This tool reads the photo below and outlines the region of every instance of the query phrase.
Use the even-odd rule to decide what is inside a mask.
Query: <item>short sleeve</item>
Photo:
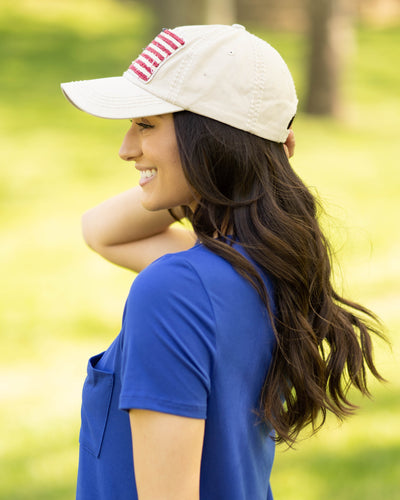
[[[195,418],[207,418],[207,402],[211,387],[211,378],[215,347],[215,323],[211,304],[200,277],[191,265],[176,254],[163,257],[141,272],[134,281],[127,302],[123,327],[121,380],[122,386],[119,405],[121,409],[141,408]]]

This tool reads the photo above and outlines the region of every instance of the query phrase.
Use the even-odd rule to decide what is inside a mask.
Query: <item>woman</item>
[[[120,151],[121,159],[134,162],[140,174],[139,186],[119,195],[88,211],[83,218],[83,231],[87,244],[110,261],[138,272],[127,299],[121,332],[107,351],[90,359],[83,395],[77,499],[204,500],[242,500],[273,499],[269,483],[276,441],[292,444],[303,427],[309,424],[315,429],[324,422],[327,410],[341,418],[355,409],[345,395],[352,384],[367,395],[366,370],[381,378],[373,363],[370,332],[381,334],[366,321],[375,319],[366,309],[339,296],[332,287],[328,246],[316,219],[316,201],[289,165],[288,157],[293,153],[294,138],[290,128],[298,104],[292,78],[283,60],[273,48],[240,26],[189,26],[161,32],[121,77],[62,84],[65,95],[78,108],[103,118],[132,119]],[[194,232],[170,225],[185,216],[191,221]]]

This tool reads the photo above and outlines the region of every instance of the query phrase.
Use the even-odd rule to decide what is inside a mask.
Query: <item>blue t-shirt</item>
[[[200,500],[272,500],[269,482],[274,455],[274,443],[270,436],[271,429],[260,423],[254,410],[258,408],[261,389],[270,364],[275,345],[275,341],[267,311],[254,288],[233,269],[230,264],[198,243],[190,250],[162,257],[142,271],[133,282],[125,307],[121,332],[106,352],[90,358],[83,393],[82,417],[77,495],[77,500],[137,500],[135,484],[130,424],[127,409],[139,408],[206,420],[200,479]],[[266,278],[265,283],[271,297],[273,292]]]

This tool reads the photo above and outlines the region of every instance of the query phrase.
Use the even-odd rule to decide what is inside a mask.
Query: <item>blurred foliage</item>
[[[104,261],[85,248],[80,235],[80,213],[103,199],[136,184],[137,174],[120,162],[117,153],[127,122],[100,120],[81,113],[67,103],[59,90],[59,82],[121,74],[150,38],[151,15],[143,6],[106,0],[3,0],[0,6],[0,223],[1,238],[0,253],[2,284],[0,295],[1,338],[0,365],[1,387],[0,498],[6,500],[66,500],[74,497],[80,398],[87,357],[106,348],[118,331],[124,301],[133,275]],[[393,344],[393,353],[379,343],[375,354],[389,385],[371,385],[375,398],[373,402],[357,399],[362,407],[358,416],[338,428],[334,420],[316,437],[298,444],[296,451],[278,451],[272,480],[276,500],[359,499],[397,499],[400,473],[400,437],[397,429],[400,415],[400,369],[395,360],[399,353],[399,261],[400,239],[397,227],[400,183],[396,158],[399,126],[400,74],[394,60],[400,41],[400,29],[359,26],[355,53],[351,57],[343,86],[348,104],[341,122],[306,117],[300,112],[296,120],[297,150],[293,166],[323,200],[329,215],[322,218],[342,265],[343,277],[336,278],[348,295],[377,311],[386,322]],[[294,74],[300,97],[304,94],[305,40],[298,34],[268,32],[253,28],[280,50]]]

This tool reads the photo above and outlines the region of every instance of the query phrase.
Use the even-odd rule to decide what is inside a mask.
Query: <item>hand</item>
[[[295,146],[295,138],[294,133],[292,129],[290,129],[288,137],[285,143],[284,144],[284,149],[289,160],[294,154]]]

